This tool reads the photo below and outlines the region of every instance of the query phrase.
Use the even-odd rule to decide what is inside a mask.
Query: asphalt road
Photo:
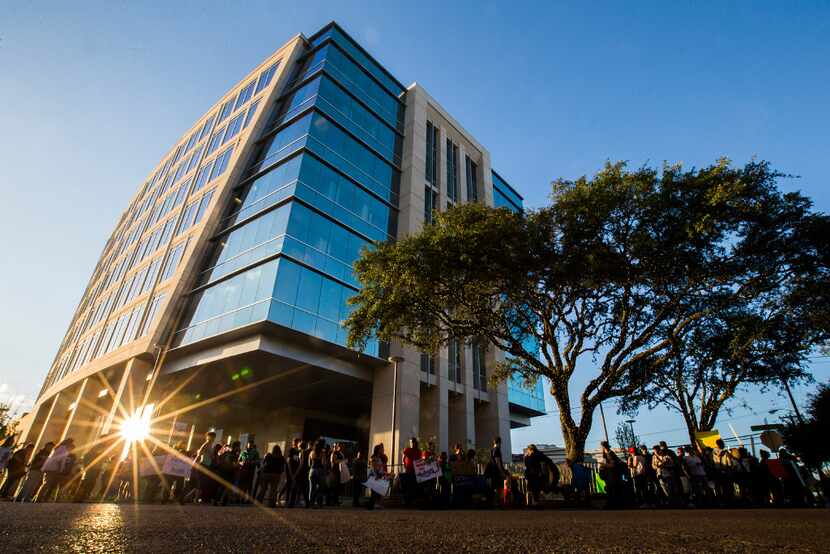
[[[372,512],[347,508],[312,510],[267,510],[251,507],[225,507],[89,504],[0,504],[0,551],[18,554],[28,552],[226,552],[362,552],[460,553],[465,552],[652,551],[657,552],[719,551],[738,552],[830,552],[830,510],[696,510],[668,511],[637,510],[616,512],[554,510],[539,512],[517,511],[465,511],[427,512],[389,509]]]

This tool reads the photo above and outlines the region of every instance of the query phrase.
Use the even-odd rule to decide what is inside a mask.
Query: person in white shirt
[[[686,470],[690,483],[693,501],[698,505],[705,502],[706,498],[706,473],[703,461],[691,446],[686,446],[684,449],[686,454],[683,459]]]

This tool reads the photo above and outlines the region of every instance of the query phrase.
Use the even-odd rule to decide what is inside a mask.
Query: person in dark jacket
[[[6,470],[7,474],[6,479],[0,489],[0,498],[12,498],[16,494],[18,486],[23,478],[26,474],[26,461],[31,455],[34,449],[34,444],[29,443],[13,452],[7,463]]]
[[[352,507],[360,507],[360,499],[364,494],[364,487],[363,483],[367,481],[368,477],[368,467],[366,459],[363,456],[362,452],[358,451],[355,458],[352,463],[351,477],[352,493]]]
[[[276,507],[277,501],[279,486],[286,469],[286,460],[279,445],[274,445],[271,451],[266,454],[261,463],[260,474],[257,487],[256,499],[260,502],[264,502],[268,507]]]

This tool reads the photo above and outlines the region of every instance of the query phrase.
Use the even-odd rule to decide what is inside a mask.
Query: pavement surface
[[[490,552],[686,552],[715,551],[742,552],[830,552],[830,511],[824,509],[773,510],[691,510],[572,511],[563,509],[543,511],[417,511],[390,509],[371,512],[362,509],[340,508],[313,510],[262,509],[254,507],[233,507],[89,504],[22,504],[0,503],[0,551],[18,554],[28,552],[198,552],[337,552],[429,552],[433,553]]]

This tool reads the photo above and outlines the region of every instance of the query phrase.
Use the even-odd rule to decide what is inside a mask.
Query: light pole
[[[398,381],[398,363],[404,361],[404,358],[400,356],[390,356],[387,360],[393,364],[393,385],[392,408],[392,438],[390,454],[391,456],[393,471],[395,466],[395,462],[397,458],[396,449],[396,431],[397,411]]]
[[[636,420],[632,419],[628,419],[624,421],[629,424],[631,432],[631,439],[632,443],[636,442],[635,441],[635,436],[633,424]],[[636,444],[631,444],[630,446],[636,448]]]

